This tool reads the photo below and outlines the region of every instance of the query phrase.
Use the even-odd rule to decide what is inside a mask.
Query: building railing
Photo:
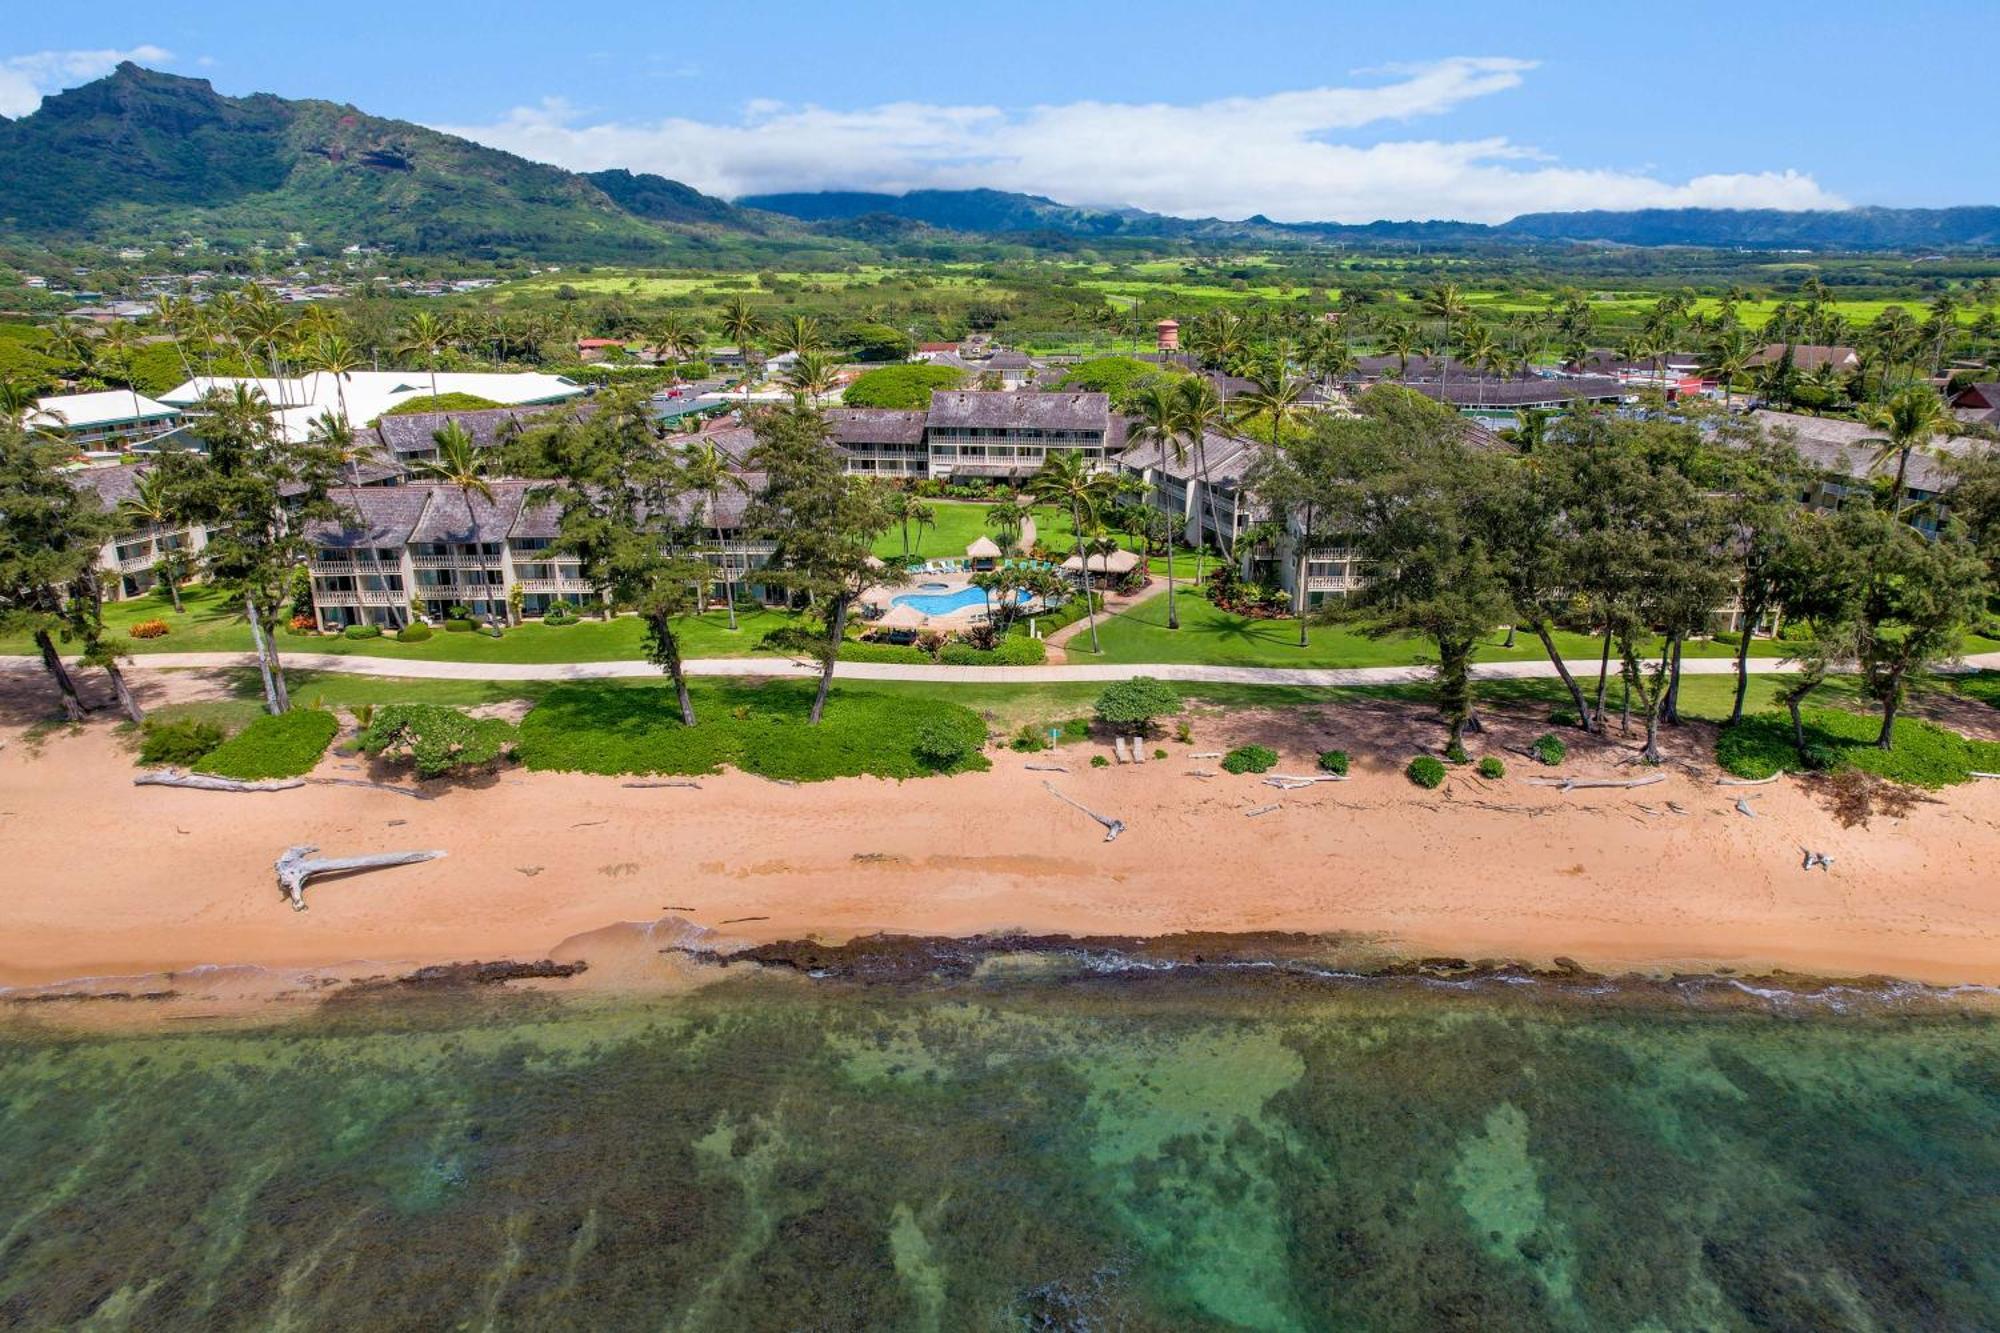
[[[552,578],[548,579],[524,579],[517,582],[523,593],[538,594],[563,594],[592,595],[595,590],[590,583],[579,578]]]
[[[400,562],[379,560],[372,557],[314,557],[308,561],[309,572],[315,575],[338,576],[342,575],[387,574],[400,574],[402,568]]]
[[[152,567],[159,557],[157,552],[150,549],[142,552],[119,556],[117,560],[117,566],[120,572],[134,572]]]
[[[414,568],[432,570],[477,569],[492,569],[501,567],[504,557],[498,553],[490,555],[466,554],[440,555],[413,555],[409,558]]]
[[[408,591],[387,589],[358,589],[332,590],[314,589],[314,600],[322,605],[333,606],[365,605],[370,606],[406,606],[411,599]]]

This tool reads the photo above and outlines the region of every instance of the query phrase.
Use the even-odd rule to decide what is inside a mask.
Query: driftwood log
[[[1981,779],[2000,779],[2000,772],[1989,772],[1973,770],[1968,770],[1969,776]]]
[[[304,892],[308,880],[319,875],[360,871],[422,862],[442,858],[447,854],[440,850],[393,852],[341,858],[318,858],[311,855],[319,849],[310,845],[289,846],[275,863],[279,885],[289,896],[295,911],[305,911]]]
[[[1046,790],[1064,802],[1083,812],[1107,830],[1105,842],[1114,841],[1126,828],[1124,821],[1103,816],[1093,811],[1059,791],[1052,783],[1045,780],[1043,784]]]
[[[1322,782],[1343,782],[1348,780],[1346,776],[1333,774],[1303,775],[1278,774],[1274,773],[1261,779],[1264,785],[1284,790],[1299,790]]]
[[[173,768],[143,771],[133,778],[134,785],[154,785],[223,792],[268,792],[301,788],[306,784],[303,779],[290,779],[259,781],[243,781],[203,774],[187,772]]]
[[[1279,810],[1281,806],[1277,804],[1268,804],[1244,811],[1246,817],[1259,817]]]
[[[1062,773],[1066,774],[1070,771],[1065,766],[1050,764],[1029,764],[1025,766],[1027,771]]]
[[[433,794],[410,787],[361,779],[341,778],[309,778],[304,781],[314,785],[335,785],[387,792],[422,800],[434,799]]]
[[[1768,777],[1759,779],[1718,778],[1715,785],[1727,787],[1744,787],[1766,785],[1780,780],[1787,775],[1783,770]]]
[[[1666,780],[1666,774],[1654,774],[1646,777],[1626,780],[1565,778],[1561,779],[1528,779],[1535,785],[1554,787],[1565,792],[1577,789],[1594,789],[1605,788],[1626,789],[1650,786]]]
[[[620,784],[622,788],[639,789],[681,788],[701,790],[701,783],[692,780],[681,779],[677,780],[651,780],[629,781]]]

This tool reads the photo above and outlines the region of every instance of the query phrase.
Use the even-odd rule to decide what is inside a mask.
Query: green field
[[[984,521],[990,502],[933,500],[928,502],[936,515],[936,525],[920,531],[913,523],[909,532],[912,554],[936,559],[962,558],[969,544],[981,536],[997,539],[995,532]],[[1060,552],[1068,552],[1074,544],[1074,530],[1069,513],[1049,505],[1038,505],[1032,510],[1039,538]],[[901,524],[894,526],[875,543],[875,553],[884,559],[902,555],[904,548]],[[1112,535],[1123,543],[1122,533]]]

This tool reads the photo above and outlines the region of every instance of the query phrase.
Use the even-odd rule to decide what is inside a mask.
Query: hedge
[[[424,642],[433,637],[433,630],[427,625],[419,623],[411,623],[398,631],[396,638],[399,642],[410,643]]]
[[[151,719],[142,726],[143,737],[139,757],[144,765],[186,767],[197,762],[220,746],[226,738],[224,730],[214,723],[191,718],[180,718],[171,720]]]
[[[198,772],[245,781],[296,777],[312,771],[338,731],[339,723],[330,711],[312,708],[299,708],[283,714],[261,716],[211,752],[195,766]]]
[[[353,624],[345,627],[342,632],[344,639],[359,641],[381,637],[381,630],[379,626],[371,624]]]
[[[516,728],[502,720],[474,718],[460,709],[428,704],[394,704],[376,709],[359,741],[366,754],[410,765],[420,779],[487,767],[511,752]]]

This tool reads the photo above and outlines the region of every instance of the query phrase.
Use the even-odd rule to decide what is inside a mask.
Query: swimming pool
[[[973,607],[984,607],[988,598],[980,588],[967,586],[951,593],[916,593],[899,595],[892,599],[892,605],[910,607],[926,615],[948,615]],[[1022,589],[1018,594],[1019,604],[1025,604],[1032,600],[1032,595]]]

